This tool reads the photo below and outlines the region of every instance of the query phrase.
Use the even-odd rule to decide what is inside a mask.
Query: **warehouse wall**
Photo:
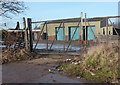
[[[106,19],[102,19],[100,23],[100,26],[101,28],[106,26]]]
[[[48,34],[48,38],[49,40],[53,40],[55,36],[55,28],[58,27],[59,27],[60,23],[50,23],[52,24],[47,24]],[[95,21],[93,22],[89,22],[89,24],[87,22],[87,26],[89,26],[90,23],[91,26],[95,26],[95,35],[99,35],[97,34],[102,32],[100,28],[100,21]],[[68,39],[68,28],[73,26],[77,26],[78,24],[78,22],[73,22],[71,23],[64,23],[65,29],[65,35],[67,41]],[[45,33],[46,31],[46,26],[45,24],[44,31]],[[83,22],[83,26],[85,26],[85,22]],[[43,24],[41,24],[41,29],[43,26]],[[82,35],[83,35],[82,31],[83,32],[82,30],[81,35]],[[63,27],[63,24],[60,26]],[[79,24],[79,26],[80,26],[80,25]],[[81,31],[81,30],[80,29],[80,31]],[[81,36],[81,37],[82,37],[82,36]]]
[[[113,34],[113,26],[108,26],[108,35],[114,35]],[[103,28],[105,31],[105,36],[106,34],[106,30],[107,32],[106,27],[103,27],[101,28],[102,32],[101,34],[104,35],[103,32]],[[110,31],[110,34],[109,33]]]

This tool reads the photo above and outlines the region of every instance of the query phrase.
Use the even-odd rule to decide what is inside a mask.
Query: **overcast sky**
[[[14,19],[10,19],[2,18],[3,23],[7,23],[6,29],[7,28],[15,28],[17,21],[21,22],[20,23],[21,28],[23,28],[23,22],[22,18],[24,17],[28,18],[32,18],[32,21],[36,21],[47,20],[55,19],[70,18],[80,17],[81,12],[86,13],[87,13],[87,18],[93,17],[110,16],[117,16],[118,14],[118,2],[25,2],[25,5],[28,6],[28,9],[22,14],[14,16],[11,17]]]

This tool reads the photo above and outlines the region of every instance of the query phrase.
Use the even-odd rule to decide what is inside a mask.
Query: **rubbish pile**
[[[24,60],[29,59],[31,59],[35,57],[37,53],[33,52],[25,51],[27,50],[23,49],[9,50],[8,49],[6,50],[2,53],[2,58],[1,56],[2,60],[1,58],[2,62],[2,64],[6,63],[10,63],[11,62]]]
[[[51,73],[60,73],[64,74],[67,73],[60,69],[62,68],[59,66],[55,67],[54,67],[50,69],[47,70]]]
[[[120,49],[120,45],[119,47],[118,43],[108,43],[110,44],[105,45],[107,44],[99,44],[98,46],[92,47],[88,50],[86,55],[83,55],[79,57],[77,57],[74,59],[69,61],[68,59],[69,63],[68,61],[65,65],[64,63],[61,67],[62,67],[61,71],[62,70],[68,73],[68,75],[76,76],[82,78],[80,77],[84,77],[84,78],[89,80],[93,80],[97,82],[104,82],[111,83],[115,82],[116,84],[120,78],[119,74],[118,76],[119,69],[118,71],[119,67],[118,68],[119,61],[118,63],[119,58],[118,54]]]

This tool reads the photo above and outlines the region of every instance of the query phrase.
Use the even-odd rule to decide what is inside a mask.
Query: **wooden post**
[[[83,12],[81,12],[81,22],[80,31],[81,29],[80,33],[81,37],[81,41],[82,49],[80,50],[83,50],[83,41],[82,43],[83,39],[83,35],[82,37],[83,31],[82,33],[83,29]]]
[[[106,41],[107,39],[106,43],[108,44],[108,18],[106,18]]]
[[[63,22],[63,34],[64,46],[64,53],[65,51],[65,32],[64,21]]]
[[[46,38],[47,44],[46,48],[48,51],[48,36],[47,25],[47,21],[46,23]]]
[[[34,51],[33,50],[33,46],[32,37],[32,27],[31,22],[31,18],[29,18],[27,19],[28,25],[29,34],[30,46],[30,52]]]
[[[16,35],[17,38],[19,34],[17,30]]]
[[[85,50],[86,52],[86,48],[87,40],[87,33],[86,22],[86,12],[85,14]]]
[[[25,39],[25,45],[27,51],[28,49],[28,42],[27,38],[28,40],[27,35],[26,22],[25,17],[23,17],[24,27],[25,33],[24,31]]]
[[[81,40],[83,40],[82,34],[83,28],[83,12],[81,12],[81,20],[80,31]]]
[[[19,30],[20,28],[19,22],[17,22],[16,30]]]

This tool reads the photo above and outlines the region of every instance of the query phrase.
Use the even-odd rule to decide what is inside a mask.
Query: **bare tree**
[[[10,15],[11,14],[19,14],[23,12],[24,12],[24,11],[27,7],[26,8],[24,2],[16,0],[0,0],[0,16],[5,16],[3,17],[11,18]]]

